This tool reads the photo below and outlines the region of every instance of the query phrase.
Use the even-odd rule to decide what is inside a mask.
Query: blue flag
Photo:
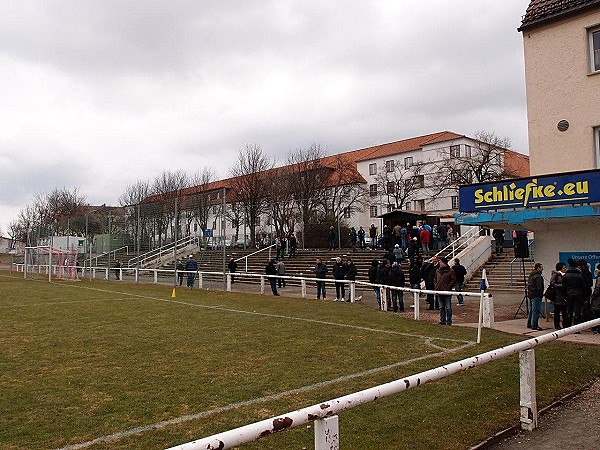
[[[483,269],[481,282],[480,285],[480,291],[486,291],[489,286],[489,285],[486,274],[486,270],[484,269]]]

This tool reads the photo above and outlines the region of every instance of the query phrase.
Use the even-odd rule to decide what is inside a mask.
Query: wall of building
[[[600,10],[570,18],[528,31],[523,32],[526,80],[530,161],[531,174],[535,175],[597,168],[593,128],[600,126],[600,74],[590,74],[588,28],[600,24]],[[557,125],[560,120],[566,120],[570,123],[567,131],[559,131]]]

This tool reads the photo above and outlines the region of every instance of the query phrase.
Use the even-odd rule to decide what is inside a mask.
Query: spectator
[[[552,301],[554,306],[554,328],[558,330],[564,328],[568,322],[568,314],[567,305],[563,289],[563,276],[567,269],[565,264],[562,262],[558,262],[551,274],[548,288],[546,294],[548,300]],[[562,326],[561,323],[561,314],[562,316]],[[549,298],[553,296],[555,298]]]
[[[283,277],[285,276],[286,272],[285,263],[284,265],[283,259],[282,259],[277,262],[276,267],[278,276]],[[277,278],[277,285],[280,289],[281,288],[286,286],[286,282],[285,278]]]
[[[415,258],[419,255],[419,246],[418,241],[416,237],[413,237],[410,241],[408,245],[408,255],[409,259],[413,260]]]
[[[357,269],[355,265],[353,263],[351,259],[347,259],[345,273],[346,273],[345,278],[351,282],[353,286],[354,285],[355,280],[357,273]],[[354,299],[355,301],[359,301],[362,299],[362,295]],[[350,302],[351,300],[349,294],[349,298],[345,301]]]
[[[412,289],[420,289],[421,277],[421,270],[422,262],[421,258],[416,258],[410,261],[409,272],[409,284]]]
[[[437,225],[433,225],[432,232],[430,248],[436,251],[439,249],[439,241],[440,237],[438,227]]]
[[[185,266],[181,260],[177,260],[176,269],[178,278],[179,286],[182,286],[184,275]]]
[[[274,296],[278,296],[280,295],[277,290],[276,279],[275,275],[277,275],[277,270],[275,264],[275,259],[271,259],[267,264],[267,265],[265,269],[265,274],[268,275],[268,278],[272,292]]]
[[[399,263],[395,262],[394,263],[391,270],[389,276],[389,285],[395,287],[405,287],[405,277],[401,267]],[[404,312],[403,291],[396,289],[391,289],[391,297],[392,307],[394,312]]]
[[[346,267],[341,258],[337,257],[335,262],[333,266],[333,271],[334,279],[336,280],[335,284],[336,292],[336,297],[333,301],[345,301],[345,285],[343,281],[337,281],[340,280],[344,280],[346,272]]]
[[[314,270],[316,278],[325,279],[328,270],[326,265],[323,263],[321,258],[316,258],[316,265]],[[317,299],[320,299],[322,294],[323,301],[326,301],[326,287],[324,281],[317,281],[316,288],[317,286]]]
[[[492,233],[493,238],[494,236],[495,242],[495,251],[496,255],[503,253],[504,240],[505,232],[503,229],[494,229]]]
[[[582,318],[582,313],[584,290],[584,283],[583,276],[576,263],[573,259],[570,258],[567,260],[569,267],[563,276],[563,291],[567,305],[567,322],[566,326],[576,325],[580,323]]]
[[[121,279],[121,264],[119,260],[116,260],[114,264],[114,271],[116,279],[119,280]],[[66,265],[68,266],[68,262]]]
[[[431,291],[435,290],[435,280],[436,272],[439,266],[438,258],[434,256],[430,260],[423,263],[421,267],[421,277],[425,283],[425,289]],[[439,301],[436,294],[431,293],[427,293],[427,301],[429,305],[428,310],[439,309]]]
[[[378,284],[379,282],[378,275],[377,277],[379,262],[375,259],[371,261],[371,266],[368,273],[369,279],[370,284]],[[372,286],[379,307],[381,307],[381,299],[380,290],[379,286]]]
[[[424,257],[429,255],[429,245],[431,234],[429,230],[424,226],[423,226],[420,232],[420,240],[422,247]]]
[[[356,229],[353,227],[351,227],[351,229],[349,233],[349,235],[352,251],[355,252],[356,250],[356,248],[358,237]]]
[[[363,249],[366,247],[365,236],[365,231],[361,225],[357,233],[359,242],[360,248]]]
[[[583,280],[583,294],[582,317],[583,321],[591,320],[592,314],[590,304],[590,300],[592,292],[593,284],[593,276],[588,267],[587,261],[581,259],[576,262],[582,274]]]
[[[435,275],[435,291],[451,291],[456,284],[456,277],[454,271],[449,266],[446,258],[443,257],[439,259],[439,265]],[[440,325],[452,325],[452,320],[451,295],[445,293],[437,295],[440,309]]]
[[[408,230],[406,226],[402,226],[400,231],[401,241],[401,246],[403,250],[406,250],[408,246],[408,237],[407,239],[408,234]]]
[[[403,250],[402,249],[399,244],[395,244],[395,247],[393,251],[394,258],[394,262],[396,262],[399,264],[401,263],[404,258]]]
[[[440,246],[442,249],[448,246],[448,229],[446,225],[445,224],[441,224],[438,228],[438,230],[440,238]]]
[[[538,325],[538,321],[540,314],[542,302],[542,298],[544,294],[544,283],[542,275],[543,267],[542,263],[536,263],[533,270],[528,277],[527,286],[528,297],[530,298],[531,304],[531,308],[528,316],[527,327],[533,330],[540,331],[544,329]]]
[[[297,239],[294,234],[295,233],[291,233],[288,239],[288,242],[290,251],[288,257],[289,258],[294,258],[296,257],[297,247]]]
[[[231,283],[232,285],[235,281],[235,277],[234,274],[236,273],[237,269],[237,263],[234,259],[232,256],[228,264],[228,269],[231,275]]]
[[[377,246],[377,229],[374,224],[375,223],[372,223],[369,229],[369,236],[371,240],[371,246],[372,250],[375,250]]]
[[[591,296],[591,308],[594,315],[594,319],[600,318],[600,263],[597,265],[595,270],[596,280],[593,292]],[[591,329],[592,333],[596,334],[600,334],[600,326],[596,326]]]
[[[196,273],[198,269],[198,265],[196,261],[193,257],[193,255],[189,255],[189,256],[186,262],[185,269],[188,272],[187,277],[187,287],[191,289],[192,289],[195,281],[196,275]]]
[[[459,259],[455,257],[452,269],[455,273],[456,281],[455,289],[457,293],[458,306],[464,306],[464,298],[462,294],[461,294],[467,272],[465,266],[461,265]]]
[[[328,237],[329,250],[331,251],[335,249],[335,231],[333,226],[330,226]]]

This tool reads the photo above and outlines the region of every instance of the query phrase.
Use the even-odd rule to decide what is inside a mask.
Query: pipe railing
[[[132,258],[127,261],[127,266],[132,267],[138,264],[142,267],[152,261],[160,260],[161,257],[172,254],[175,248],[175,252],[186,248],[190,245],[199,245],[200,237],[191,235],[182,238],[177,241],[166,244],[158,248]]]
[[[483,353],[370,388],[337,398],[320,402],[307,407],[197,440],[172,447],[167,450],[223,450],[233,448],[288,429],[314,422],[315,450],[340,449],[339,418],[337,414],[343,411],[412,389],[476,367],[509,357],[519,353],[520,391],[520,428],[530,431],[537,427],[538,418],[535,382],[535,355],[533,348],[595,326],[600,326],[600,318],[587,322]]]
[[[268,250],[269,254],[268,260],[272,259],[271,253],[271,249],[276,246],[276,244],[272,244],[272,245],[262,248],[249,254],[244,256],[234,260],[237,262],[244,260],[245,262],[245,272],[249,271],[248,270],[248,261],[249,257],[256,255],[264,251]]]

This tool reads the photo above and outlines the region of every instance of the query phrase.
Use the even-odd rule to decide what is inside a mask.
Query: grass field
[[[52,283],[42,280],[22,280],[22,274],[0,273],[0,449],[161,449],[370,387],[517,341],[516,337],[484,329],[482,344],[474,344],[476,330],[421,323],[349,303],[327,303],[304,299],[179,289],[173,300],[170,287],[100,281]],[[464,448],[519,420],[518,364],[516,355],[340,414],[341,446],[348,449]],[[600,375],[599,348],[555,342],[536,349],[538,408]],[[252,449],[313,449],[313,427],[298,427],[242,447]]]

